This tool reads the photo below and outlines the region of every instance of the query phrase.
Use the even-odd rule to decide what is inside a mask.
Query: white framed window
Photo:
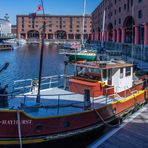
[[[126,77],[131,75],[131,67],[126,67],[126,71],[125,75]]]
[[[120,78],[123,78],[124,76],[124,69],[122,67],[120,70]]]

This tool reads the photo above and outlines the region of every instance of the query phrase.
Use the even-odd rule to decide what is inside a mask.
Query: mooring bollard
[[[90,90],[89,89],[85,89],[84,92],[84,110],[89,110],[91,106],[90,94]]]

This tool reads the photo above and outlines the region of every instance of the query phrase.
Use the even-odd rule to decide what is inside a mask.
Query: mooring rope
[[[17,116],[18,126],[18,130],[19,140],[20,148],[22,148],[22,141],[21,128],[20,115],[20,113],[18,109],[17,111]]]
[[[96,109],[94,109],[96,113],[105,125],[112,128],[115,127],[120,126],[121,122],[120,121],[120,119],[117,124],[113,125],[106,122],[100,114]]]

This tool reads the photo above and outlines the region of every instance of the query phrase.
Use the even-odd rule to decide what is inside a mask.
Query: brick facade
[[[46,39],[69,39],[81,39],[83,36],[84,35],[84,38],[87,39],[90,37],[91,31],[91,16],[87,15],[85,17],[85,21],[84,34],[83,33],[82,25],[83,19],[83,17],[81,16],[61,16],[47,15],[45,16],[46,24],[46,33],[45,35]],[[44,20],[43,15],[37,15],[34,17],[33,17],[29,15],[17,15],[17,37],[20,38],[26,38],[24,39],[32,38],[36,38],[41,39],[41,35],[43,22]]]
[[[148,0],[103,0],[92,13],[92,33],[94,38],[92,39],[97,40],[101,40],[100,35],[102,34],[103,18],[103,14],[105,10],[106,15],[105,16],[105,29],[103,37],[105,41],[108,41],[120,43],[131,43],[148,45],[148,12],[147,14],[148,6]]]
[[[11,28],[11,33],[16,35],[17,33],[17,26],[16,25],[12,25]]]

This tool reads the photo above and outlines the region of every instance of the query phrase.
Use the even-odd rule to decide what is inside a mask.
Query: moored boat
[[[69,64],[75,65],[75,75],[69,77],[69,85],[66,86],[67,79],[66,72],[64,76],[48,77],[42,78],[43,85],[49,86],[49,87],[40,91],[40,101],[36,101],[38,96],[37,92],[38,86],[38,81],[33,81],[29,79],[30,85],[26,85],[22,87],[18,84],[24,82],[24,80],[16,82],[17,88],[21,90],[25,88],[30,90],[30,92],[14,96],[15,95],[1,95],[0,116],[0,145],[18,144],[21,143],[26,144],[33,143],[37,143],[64,138],[81,134],[106,125],[112,125],[111,121],[119,120],[129,112],[136,109],[143,104],[147,102],[148,97],[146,88],[147,86],[146,82],[147,76],[143,77],[134,81],[132,65],[119,61],[113,61],[108,63],[88,62],[81,62],[71,63],[65,62],[65,70]],[[61,82],[61,78],[63,78],[64,88],[55,86],[55,84],[60,84],[58,80]]]
[[[140,106],[147,102],[148,97],[146,88],[147,86],[146,80],[147,76],[134,80],[133,75],[133,65],[125,63],[121,61],[101,62],[97,61],[93,62],[77,61],[72,62],[70,61],[65,61],[65,71],[63,76],[57,76],[41,78],[42,67],[45,30],[45,21],[44,19],[40,63],[39,80],[33,80],[29,79],[16,81],[14,86],[14,90],[11,94],[0,94],[0,145],[25,144],[39,143],[52,140],[56,140],[89,132],[105,125],[110,125],[111,127],[113,121],[119,120],[129,112],[136,109]],[[75,71],[73,76],[67,77],[67,68],[69,64],[74,66]],[[63,82],[64,87],[56,87]],[[20,90],[20,93],[15,95],[13,92],[16,92]],[[22,93],[23,89],[25,91],[30,90],[26,93]]]
[[[0,46],[0,50],[13,50],[13,46],[10,44],[5,43],[1,43]]]
[[[72,44],[68,43],[70,44],[66,44],[66,42],[63,46],[64,49],[73,49],[73,48]]]
[[[67,52],[65,54],[68,58],[68,60],[72,62],[73,60],[73,62],[76,61],[86,60],[87,61],[96,61],[97,60],[97,56],[96,52],[85,51],[84,49],[84,51],[80,51],[79,53],[79,51]]]
[[[75,44],[77,45],[75,45],[71,47],[75,49],[76,50],[72,51],[65,52],[65,55],[68,57],[69,61],[79,61],[83,60],[90,61],[96,61],[97,59],[97,48],[95,48],[89,47],[89,49],[85,47],[86,43],[84,38],[84,34],[85,26],[84,28],[85,22],[85,17],[86,13],[85,15],[86,7],[86,0],[84,0],[83,15],[82,32],[83,30],[82,37],[81,45]]]

